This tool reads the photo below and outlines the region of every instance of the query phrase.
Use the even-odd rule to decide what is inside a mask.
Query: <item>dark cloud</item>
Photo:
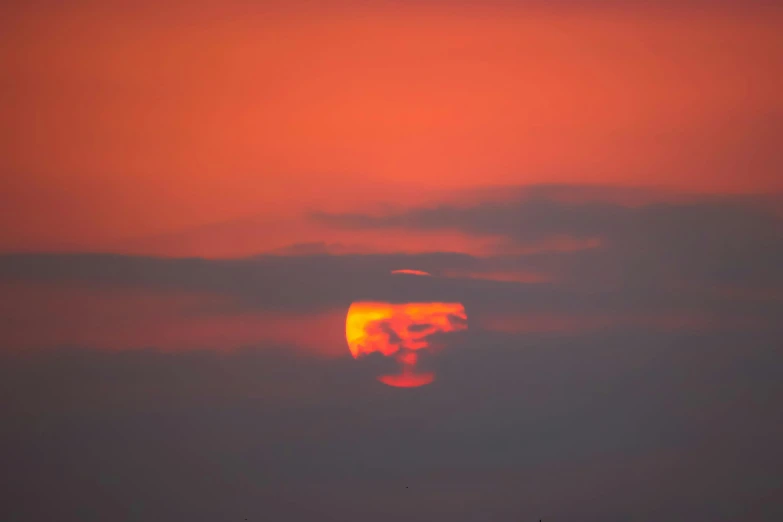
[[[407,327],[408,330],[412,332],[421,332],[426,331],[433,327],[434,326],[428,323],[420,323],[418,324],[412,324]],[[449,317],[454,317],[450,315]]]
[[[429,359],[439,377],[431,386],[407,390],[392,389],[375,382],[372,358],[311,359],[280,350],[167,354],[150,350],[120,353],[70,349],[3,358],[0,367],[0,455],[4,471],[2,520],[270,520],[452,520],[457,522],[491,515],[501,519],[606,520],[659,520],[661,512],[676,520],[735,520],[751,509],[755,520],[775,520],[782,510],[775,496],[783,459],[778,443],[783,434],[780,337],[749,335],[607,333],[577,336],[509,336],[472,332],[450,347],[449,355]]]
[[[685,198],[672,202],[650,201],[634,205],[623,204],[616,199],[653,199],[661,194],[635,189],[545,185],[516,190],[517,197],[512,200],[483,202],[472,206],[444,205],[379,216],[356,214],[313,214],[315,219],[332,225],[353,228],[404,228],[422,230],[458,230],[475,235],[501,235],[518,244],[529,244],[556,237],[599,238],[603,241],[602,247],[575,252],[539,253],[507,258],[497,263],[505,267],[555,271],[560,276],[574,281],[630,285],[691,282],[783,287],[783,223],[780,200],[742,196]]]
[[[512,200],[488,201],[471,206],[444,206],[384,216],[348,215],[321,215],[317,218],[339,226],[363,227],[456,228],[470,234],[501,234],[518,245],[553,237],[598,237],[602,242],[598,247],[572,251],[536,251],[480,257],[451,253],[408,255],[379,255],[281,254],[234,260],[174,259],[112,255],[51,255],[33,254],[0,256],[0,283],[76,284],[92,288],[145,289],[155,292],[180,291],[220,295],[229,298],[202,311],[207,314],[231,314],[250,310],[303,313],[344,308],[356,300],[462,302],[471,319],[504,313],[583,316],[587,314],[673,315],[702,314],[717,322],[748,318],[774,323],[783,312],[783,226],[778,199],[750,197],[678,197],[637,189],[546,185],[507,190]],[[554,281],[534,284],[440,277],[414,277],[389,273],[404,266],[434,274],[530,271],[551,274]],[[633,207],[618,201],[636,201]]]
[[[384,292],[394,295],[415,294],[418,280],[390,274],[391,270],[411,261],[409,256],[342,256],[320,255],[294,256],[267,256],[238,260],[174,259],[95,254],[75,255],[53,255],[22,254],[0,256],[0,281],[27,281],[129,287],[179,291],[208,292],[230,295],[258,308],[312,310],[330,307],[335,304],[347,305],[354,300],[377,297]],[[427,267],[461,265],[470,266],[474,261],[467,256],[456,254],[434,254],[413,257],[416,263]]]
[[[171,259],[109,255],[9,255],[0,257],[0,284],[4,287],[0,343],[0,456],[3,472],[1,520],[206,520],[463,521],[487,518],[502,520],[738,520],[779,520],[783,512],[776,494],[780,486],[783,393],[779,286],[779,218],[765,206],[738,199],[645,203],[630,208],[612,200],[618,194],[587,195],[578,188],[536,187],[520,192],[513,202],[419,210],[388,217],[334,216],[321,218],[347,226],[457,227],[474,234],[501,233],[518,244],[559,234],[603,237],[603,246],[587,250],[473,257],[459,254],[393,255],[314,255],[311,250],[237,260]],[[26,304],[15,293],[18,287],[75,287],[113,292],[204,293],[229,298],[196,310],[205,317],[231,313],[331,310],[358,300],[461,302],[466,306],[469,330],[427,338],[444,349],[421,354],[420,369],[438,375],[429,386],[400,390],[377,383],[375,376],[397,371],[396,361],[383,357],[321,357],[265,341],[250,348],[222,354],[219,335],[214,350],[168,353],[147,349],[115,353],[58,346],[31,352],[19,349],[4,337],[11,328],[47,328],[47,322],[29,323],[14,315],[20,306],[55,321],[70,304],[68,297],[48,304],[46,294]],[[661,327],[657,322],[628,321],[587,331],[556,327],[545,333],[512,334],[489,330],[483,321],[506,315],[544,321],[549,316],[588,319],[593,315],[680,318],[699,313],[712,321],[704,328]],[[442,277],[448,270],[470,273],[544,268],[559,275],[553,282],[530,284]],[[434,277],[392,275],[400,267],[429,271]],[[376,324],[396,343],[400,337],[385,323]],[[731,284],[742,284],[731,293],[721,290]]]
[[[542,283],[532,284],[438,277],[412,277],[390,274],[391,266],[421,266],[435,273],[450,268],[490,270],[498,266],[546,266],[551,269],[570,270],[576,275],[590,275],[590,270],[611,269],[621,262],[612,259],[613,251],[606,252],[542,254],[511,259],[497,258],[478,258],[457,254],[443,254],[399,256],[354,255],[346,256],[268,256],[239,260],[167,259],[94,254],[88,255],[45,255],[33,254],[0,256],[0,283],[19,283],[74,284],[87,287],[121,291],[128,288],[162,292],[189,292],[213,294],[229,298],[228,302],[204,306],[200,314],[230,314],[248,311],[289,311],[302,313],[343,308],[358,300],[402,302],[462,302],[471,318],[500,313],[580,314],[589,313],[656,313],[699,312],[721,315],[759,315],[765,318],[778,313],[781,303],[780,296],[772,295],[769,299],[716,294],[711,287],[681,285],[673,275],[660,273],[635,276],[638,265],[621,268],[624,279],[620,284],[604,284],[599,274],[578,284]]]
[[[391,345],[398,345],[403,341],[395,331],[390,321],[383,320],[379,321],[372,321],[366,325],[365,330],[370,334],[376,330],[380,331],[386,338],[386,342]]]

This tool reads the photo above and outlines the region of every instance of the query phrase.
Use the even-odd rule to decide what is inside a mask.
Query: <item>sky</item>
[[[3,520],[223,520],[357,521],[589,520],[779,520],[783,479],[783,205],[783,9],[773,1],[438,0],[154,2],[34,0],[0,5],[0,458]]]

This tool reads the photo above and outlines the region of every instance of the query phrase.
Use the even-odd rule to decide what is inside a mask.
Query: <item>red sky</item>
[[[698,192],[763,192],[783,189],[777,140],[783,103],[781,12],[746,8],[657,9],[596,3],[575,7],[573,3],[493,2],[482,8],[446,2],[383,4],[341,2],[328,9],[304,2],[278,8],[203,4],[187,9],[154,10],[109,2],[100,7],[79,1],[70,7],[6,7],[0,23],[8,45],[0,60],[0,110],[4,114],[0,150],[0,247],[3,251],[80,249],[215,256],[243,255],[313,240],[368,244],[369,239],[315,228],[298,218],[308,209],[365,211],[385,202],[403,206],[443,197],[449,191],[477,186],[561,182],[657,185]],[[201,237],[197,247],[178,246],[194,228],[238,221],[252,227],[255,233],[213,244]]]
[[[725,520],[780,520],[783,379],[783,0],[0,0],[0,461],[6,474],[0,520],[179,520],[390,521],[547,520]]]

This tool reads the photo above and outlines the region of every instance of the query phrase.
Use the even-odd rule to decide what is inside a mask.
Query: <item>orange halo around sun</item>
[[[354,358],[377,352],[385,356],[393,356],[400,363],[402,371],[397,375],[385,375],[377,378],[387,385],[398,387],[416,387],[431,383],[435,378],[433,373],[415,373],[415,367],[418,361],[417,351],[433,347],[429,336],[438,333],[462,330],[467,329],[467,318],[464,306],[460,303],[431,302],[396,304],[384,302],[355,302],[349,308],[346,320],[346,337],[349,348]]]

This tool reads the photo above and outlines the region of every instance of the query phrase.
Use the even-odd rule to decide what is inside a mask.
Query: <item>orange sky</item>
[[[635,7],[524,7],[501,1],[483,9],[438,1],[425,9],[412,2],[371,9],[348,1],[331,10],[308,3],[277,9],[199,2],[186,9],[153,10],[106,2],[101,9],[78,2],[71,7],[0,8],[0,31],[6,40],[0,66],[0,250],[90,249],[180,255],[244,255],[304,241],[372,242],[372,238],[331,231],[302,222],[301,214],[310,209],[365,210],[385,201],[404,206],[441,197],[447,191],[478,186],[547,182],[661,185],[689,191],[724,192],[765,192],[783,189],[779,143],[783,99],[781,11],[732,9],[652,10]],[[197,237],[197,247],[175,246],[196,228],[237,222],[256,228],[254,233],[219,244]]]

